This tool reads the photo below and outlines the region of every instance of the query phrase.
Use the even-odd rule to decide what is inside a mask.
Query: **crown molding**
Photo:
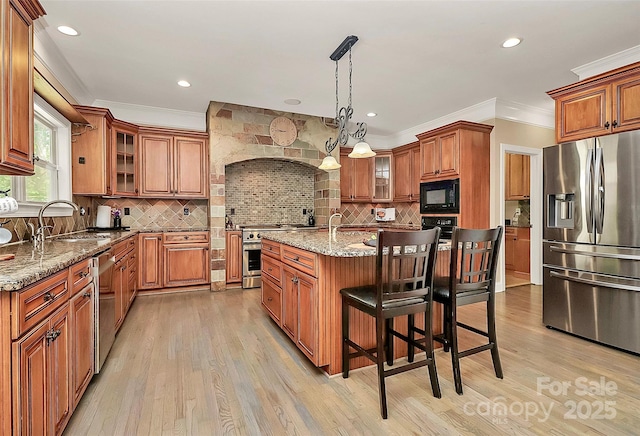
[[[90,104],[93,106],[108,108],[116,119],[123,120],[137,125],[158,126],[199,131],[206,131],[206,118],[205,113],[192,112],[141,105],[124,103],[97,99]]]
[[[551,129],[555,129],[555,109],[553,101],[549,101],[550,109],[539,108],[511,101],[496,99],[495,118],[498,118]]]
[[[571,70],[575,74],[582,80],[594,76],[640,61],[640,45],[639,45],[611,55],[577,67]]]

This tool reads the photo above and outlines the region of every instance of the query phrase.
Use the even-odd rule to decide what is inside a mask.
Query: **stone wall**
[[[317,224],[326,224],[332,209],[340,207],[339,190],[339,171],[328,172],[317,169],[325,155],[324,150],[325,141],[331,136],[335,137],[335,130],[324,123],[323,118],[311,116],[217,102],[210,102],[207,112],[207,127],[210,137],[210,165],[211,173],[209,222],[211,233],[211,290],[225,290],[225,273],[226,263],[225,240],[226,188],[226,166],[234,163],[266,158],[295,162],[314,169],[313,207],[317,218]],[[269,134],[269,126],[272,120],[279,116],[287,116],[293,120],[298,130],[298,138],[292,145],[285,147],[274,144]]]

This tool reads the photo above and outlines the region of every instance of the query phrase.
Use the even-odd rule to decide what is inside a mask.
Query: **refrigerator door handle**
[[[587,231],[589,234],[590,242],[595,242],[592,240],[593,226],[593,180],[594,174],[593,155],[594,151],[590,149],[588,152],[586,166],[586,175],[587,179],[586,184],[586,201],[585,203],[587,227]]]
[[[605,186],[605,178],[604,169],[603,152],[602,148],[596,148],[596,161],[597,175],[595,188],[596,194],[596,200],[595,204],[597,208],[597,212],[595,217],[596,231],[597,234],[602,234],[604,222]]]
[[[598,280],[594,280],[562,274],[554,271],[550,271],[550,276],[560,279],[573,282],[582,283],[595,286],[616,289],[622,289],[624,290],[640,292],[640,287],[636,286],[632,286],[619,283],[611,283],[604,281]]]
[[[574,254],[587,256],[594,257],[609,258],[613,259],[634,260],[640,260],[640,255],[620,254],[590,252],[578,250],[568,249],[556,246],[550,246],[550,251],[566,254]]]

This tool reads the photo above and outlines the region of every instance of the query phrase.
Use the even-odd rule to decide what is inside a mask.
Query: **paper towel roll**
[[[16,200],[14,198],[10,197],[2,197],[4,198],[0,198],[0,213],[13,213],[17,211],[18,209],[18,204]]]
[[[98,206],[97,210],[96,223],[96,227],[106,228],[111,227],[111,206]]]

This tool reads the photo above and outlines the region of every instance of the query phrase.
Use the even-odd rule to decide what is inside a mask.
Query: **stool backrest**
[[[418,231],[378,231],[377,273],[378,307],[382,308],[382,303],[397,300],[420,298],[431,296],[431,290],[433,286],[433,276],[441,230],[438,226],[433,229]]]
[[[494,292],[498,257],[503,231],[502,225],[494,229],[479,230],[475,229],[454,228],[452,236],[450,279],[451,298],[455,299],[455,297],[477,295],[480,302],[483,298],[479,294]]]

